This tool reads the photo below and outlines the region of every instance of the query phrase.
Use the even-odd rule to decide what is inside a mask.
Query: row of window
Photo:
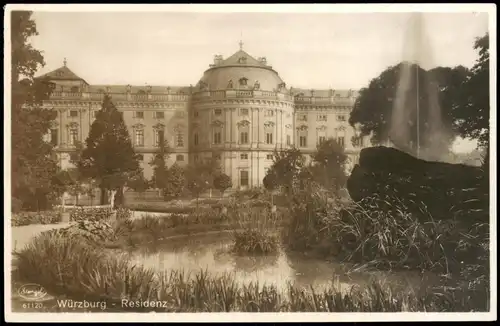
[[[244,154],[240,154],[240,160],[248,160],[249,157],[247,153],[242,153]],[[271,160],[273,159],[273,155],[272,154],[268,154],[267,156],[266,154],[266,160]]]
[[[213,134],[213,144],[219,145],[222,144],[222,132],[220,131],[215,131]],[[248,144],[249,142],[249,137],[248,132],[241,132],[240,135],[239,143],[242,144]],[[266,133],[265,138],[266,136],[266,144],[274,144],[273,133]],[[194,134],[194,145],[197,146],[199,141],[198,134]],[[291,145],[291,139],[290,135],[287,135],[287,145]]]
[[[180,154],[177,154],[176,157],[176,161],[179,162],[184,162],[184,155]],[[142,154],[137,154],[138,156],[139,161],[144,161],[144,155]]]
[[[153,111],[153,117],[157,119],[164,119],[164,112],[160,111]],[[144,119],[144,111],[134,111],[134,118],[140,119]],[[325,114],[317,115],[317,121],[324,121],[322,122],[328,121],[328,116]],[[78,117],[78,110],[71,110],[67,112],[69,117]],[[337,115],[337,121],[344,122],[346,121],[346,115]],[[218,116],[222,115],[222,109],[214,109],[214,116]],[[248,115],[248,109],[240,109],[240,115]],[[265,116],[274,116],[274,110],[267,110]],[[299,121],[307,121],[307,115],[304,114],[299,117]],[[194,117],[198,117],[198,113],[196,110],[194,113]],[[93,111],[91,116],[95,117],[95,111]],[[183,117],[182,112],[179,112],[180,116]]]
[[[317,115],[317,121],[328,121],[328,115],[324,114],[321,114]],[[344,122],[346,121],[346,115],[337,115],[336,118],[337,121]],[[304,115],[300,115],[298,119],[300,121],[307,121],[308,119],[308,115],[306,114],[302,114]]]
[[[144,145],[144,130],[142,129],[137,129],[135,130],[134,145],[137,147],[143,147]],[[154,133],[154,146],[159,148],[160,144],[164,143],[164,131],[162,130],[155,130]],[[175,146],[178,147],[184,147],[184,134],[180,131],[178,131],[175,136]]]
[[[68,131],[68,143],[71,147],[75,145],[79,139],[79,130],[75,128],[70,128]],[[144,130],[140,129],[136,129],[134,137],[134,145],[137,147],[144,147]],[[154,135],[154,143],[157,148],[164,140],[164,130],[155,130]],[[53,146],[58,146],[58,129],[50,129],[50,141]],[[179,131],[176,135],[175,144],[176,147],[184,147],[184,137],[183,133]]]
[[[135,130],[134,145],[137,147],[144,147],[144,130],[140,129]],[[75,145],[78,140],[78,129],[73,128],[69,129],[68,142],[69,145]],[[157,148],[164,140],[164,130],[155,130],[154,137],[154,144]],[[50,141],[54,146],[58,146],[58,129],[50,129]],[[184,147],[184,134],[180,131],[176,133],[175,146],[177,147]],[[218,145],[222,143],[222,132],[215,132],[214,134],[213,143]],[[248,144],[248,133],[243,131],[240,135],[240,144]],[[307,147],[307,137],[302,135],[299,138],[299,147]],[[266,133],[266,144],[273,144],[273,133]],[[363,147],[363,137],[355,139],[354,145]],[[336,137],[337,141],[341,146],[345,146],[345,137]],[[198,134],[194,134],[194,145],[198,146],[199,142],[199,138]],[[320,136],[318,139],[318,143],[320,144],[327,140],[325,136]],[[291,145],[291,136],[287,135],[286,142],[287,146]]]
[[[163,111],[154,111],[153,114],[153,118],[160,119],[164,119],[165,115]],[[134,111],[134,113],[133,117],[139,119],[144,119],[144,111]],[[68,113],[68,117],[74,118],[79,116],[78,115],[79,111],[77,110],[69,110]],[[95,118],[95,115],[97,111],[92,111],[92,117]],[[179,112],[179,113],[181,117],[183,116],[183,112]]]

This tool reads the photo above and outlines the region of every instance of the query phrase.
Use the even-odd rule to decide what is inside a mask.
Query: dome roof
[[[204,74],[197,85],[197,90],[209,89],[212,90],[238,89],[259,89],[265,91],[270,91],[277,90],[284,85],[283,81],[278,74],[272,67],[267,65],[265,58],[255,59],[243,50],[240,50],[228,58],[223,61],[222,56],[215,55],[214,62]]]

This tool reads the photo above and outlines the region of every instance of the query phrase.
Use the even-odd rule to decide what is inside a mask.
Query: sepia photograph
[[[488,4],[324,5],[207,5],[189,4],[153,5],[11,4],[4,6],[4,247],[5,313],[7,321],[324,321],[391,321],[496,320],[496,47],[496,7]]]

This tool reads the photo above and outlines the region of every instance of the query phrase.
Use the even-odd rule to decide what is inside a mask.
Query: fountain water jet
[[[442,122],[441,109],[439,103],[439,95],[437,85],[430,79],[430,74],[420,67],[432,65],[431,50],[424,33],[422,14],[416,13],[411,17],[409,27],[405,36],[405,42],[403,52],[403,61],[400,66],[398,83],[393,106],[391,125],[389,136],[393,145],[399,149],[423,159],[442,161],[448,153],[448,134]]]

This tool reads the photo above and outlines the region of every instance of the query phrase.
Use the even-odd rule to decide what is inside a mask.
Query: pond
[[[237,282],[244,284],[251,282],[257,282],[261,285],[266,284],[273,284],[282,290],[286,290],[288,282],[293,282],[296,286],[308,289],[312,286],[318,290],[334,283],[342,291],[350,289],[352,285],[358,285],[362,287],[374,281],[387,282],[395,288],[405,288],[409,291],[437,282],[437,276],[410,271],[392,272],[355,270],[352,265],[336,262],[331,262],[299,254],[293,254],[287,253],[282,250],[277,254],[268,256],[241,256],[231,252],[232,240],[230,232],[213,232],[208,234],[185,237],[178,237],[145,247],[132,252],[132,261],[147,268],[151,268],[157,271],[182,270],[193,275],[201,270],[206,270],[213,275],[228,273],[233,273]]]

